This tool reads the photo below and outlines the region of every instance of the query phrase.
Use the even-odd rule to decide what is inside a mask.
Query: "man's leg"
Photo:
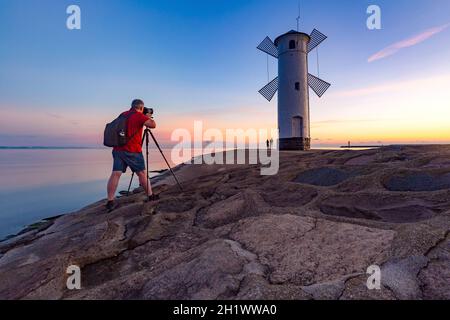
[[[122,172],[120,171],[113,171],[110,177],[107,185],[108,201],[113,201],[115,198],[115,196],[119,181],[122,174]]]
[[[145,170],[137,173],[136,173],[139,179],[140,184],[144,189],[146,192],[148,196],[151,196],[153,194],[150,180],[148,180],[148,190],[147,187],[147,175]]]

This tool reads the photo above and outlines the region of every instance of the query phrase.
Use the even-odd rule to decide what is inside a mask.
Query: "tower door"
[[[292,118],[292,137],[302,137],[303,127],[303,119],[301,116],[297,116]]]

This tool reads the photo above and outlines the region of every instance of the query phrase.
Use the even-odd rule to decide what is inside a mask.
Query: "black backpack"
[[[128,115],[121,114],[120,116],[110,123],[107,124],[104,131],[104,145],[108,147],[116,147],[125,146],[128,142],[132,138],[136,135],[139,130],[131,137],[127,139],[127,126],[129,118],[135,113],[133,112],[129,112]]]

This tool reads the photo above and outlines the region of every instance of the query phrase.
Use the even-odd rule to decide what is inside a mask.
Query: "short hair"
[[[135,109],[137,109],[141,106],[144,106],[144,101],[143,101],[140,99],[136,99],[132,101],[131,107]]]

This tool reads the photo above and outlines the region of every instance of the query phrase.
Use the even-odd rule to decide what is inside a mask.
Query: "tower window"
[[[297,82],[295,84],[295,90],[300,91],[300,84],[301,83]]]
[[[295,40],[291,40],[289,43],[289,49],[295,49],[296,47],[296,41]]]

